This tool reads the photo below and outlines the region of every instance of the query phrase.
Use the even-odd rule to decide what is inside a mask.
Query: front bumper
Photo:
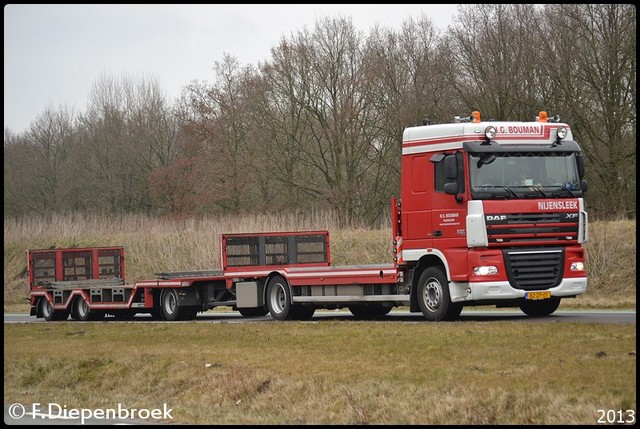
[[[520,289],[516,289],[511,286],[508,281],[501,281],[497,282],[450,282],[450,292],[452,302],[498,301],[505,300],[523,299],[528,291]],[[571,297],[586,293],[587,286],[587,277],[564,278],[559,285],[545,290],[550,291],[552,296],[559,297]]]

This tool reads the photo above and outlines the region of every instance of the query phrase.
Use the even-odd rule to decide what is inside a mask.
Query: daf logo
[[[500,221],[505,220],[507,219],[507,215],[487,215],[486,218],[489,221]]]

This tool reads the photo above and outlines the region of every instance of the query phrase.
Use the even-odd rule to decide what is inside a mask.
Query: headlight
[[[485,130],[485,136],[488,140],[492,140],[496,135],[496,128],[493,126],[488,126]]]
[[[559,127],[557,130],[557,139],[560,140],[564,139],[567,135],[567,131],[566,127]]]
[[[570,270],[573,271],[584,271],[584,264],[581,262],[573,262],[571,265]]]
[[[480,266],[478,267],[474,267],[473,270],[473,274],[477,276],[493,275],[498,274],[498,270],[496,266]]]

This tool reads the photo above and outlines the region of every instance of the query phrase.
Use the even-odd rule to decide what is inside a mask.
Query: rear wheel
[[[267,293],[267,306],[272,317],[277,320],[287,320],[291,319],[292,314],[291,294],[289,286],[285,279],[280,276],[275,276],[268,282]]]
[[[550,299],[540,300],[526,300],[520,305],[520,309],[529,316],[534,317],[548,316],[549,315],[556,311],[560,304],[561,298],[557,297],[551,297]]]
[[[452,303],[450,298],[448,281],[442,269],[438,267],[429,267],[423,271],[418,281],[417,294],[417,298],[419,306],[425,318],[430,321],[435,321],[454,320],[459,316],[462,310],[462,305],[457,303]]]

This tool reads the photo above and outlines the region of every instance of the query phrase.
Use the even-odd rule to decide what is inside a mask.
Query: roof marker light
[[[547,112],[545,111],[540,111],[538,116],[537,119],[539,122],[543,122],[545,123],[548,121]]]

